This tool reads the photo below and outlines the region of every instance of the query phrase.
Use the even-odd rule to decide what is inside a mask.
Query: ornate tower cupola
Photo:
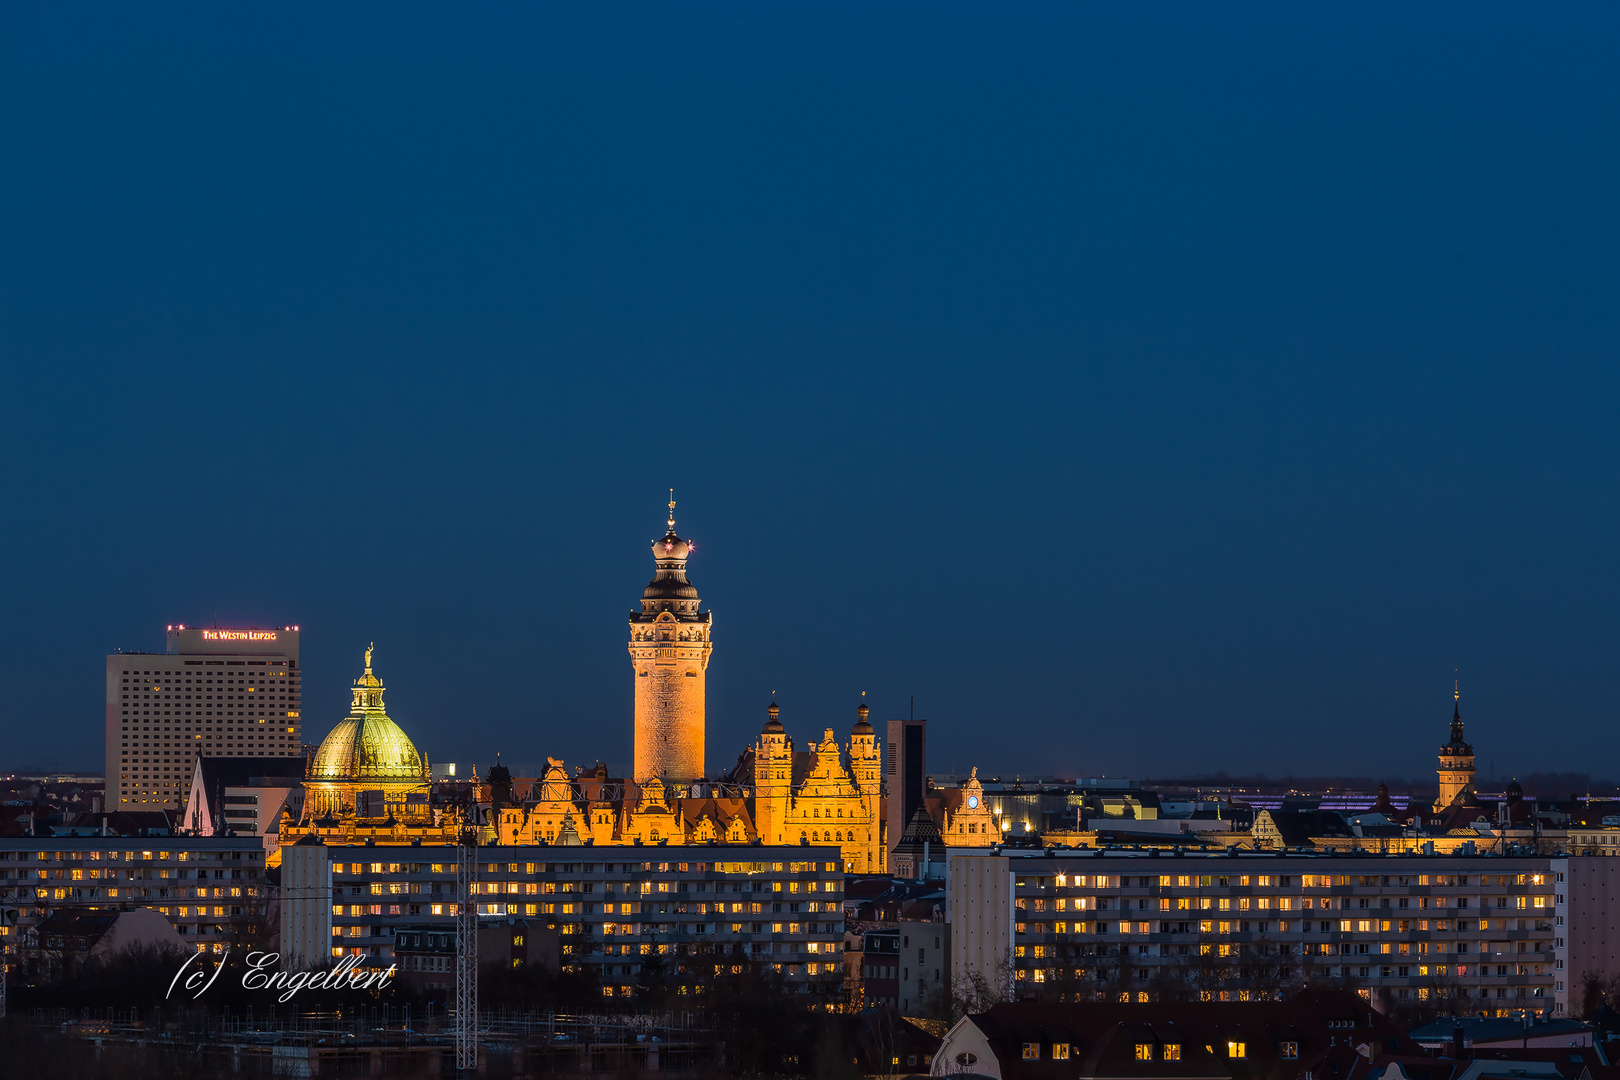
[[[1451,723],[1449,741],[1440,749],[1437,773],[1439,793],[1434,808],[1437,813],[1456,805],[1470,805],[1474,800],[1475,755],[1472,746],[1464,739],[1464,726],[1460,716],[1460,688],[1454,688],[1454,713]]]
[[[652,544],[656,575],[644,591],[639,612],[631,612],[629,649],[635,677],[635,752],[634,779],[639,782],[658,777],[677,782],[698,779],[705,775],[705,722],[706,670],[711,651],[712,612],[699,612],[700,598],[686,575],[686,564],[694,546],[675,533],[674,500],[671,491],[667,534]]]
[[[773,696],[767,711],[768,719],[762,730],[755,752],[754,781],[761,797],[789,796],[792,785],[792,745],[780,720],[780,710]]]
[[[857,710],[858,719],[851,732],[850,749],[851,770],[856,785],[863,794],[876,795],[880,785],[880,760],[875,743],[875,731],[869,720],[870,709],[865,702],[863,693],[863,699]]]

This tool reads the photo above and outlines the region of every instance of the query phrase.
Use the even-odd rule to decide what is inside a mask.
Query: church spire
[[[674,511],[676,506],[676,502],[673,495],[673,488],[670,488],[670,500],[668,504],[669,515],[668,520],[668,529],[670,534],[674,534],[675,530],[675,520]]]
[[[1454,682],[1454,705],[1449,741],[1440,748],[1437,775],[1439,794],[1434,806],[1434,812],[1438,814],[1446,811],[1455,805],[1473,805],[1474,792],[1473,779],[1476,772],[1474,750],[1465,740],[1464,727],[1460,714],[1460,683]]]
[[[1460,682],[1454,681],[1454,712],[1451,724],[1449,747],[1468,750],[1464,737],[1464,726],[1460,714]]]

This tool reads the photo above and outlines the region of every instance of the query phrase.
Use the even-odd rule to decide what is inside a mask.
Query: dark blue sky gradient
[[[1620,14],[1611,6],[1428,5],[1417,10],[1193,5],[426,6],[390,5],[0,5],[0,566],[3,765],[101,766],[102,655],[116,647],[160,649],[168,621],[303,625],[307,738],[336,722],[370,639],[394,715],[434,759],[630,763],[631,680],[624,621],[647,579],[669,484],[717,632],[709,683],[711,769],[730,764],[776,689],[795,737],[846,731],[863,688],[883,719],[916,695],[939,769],[1156,775],[1212,770],[1417,776],[1433,768],[1457,667],[1483,769],[1615,771],[1620,283]]]

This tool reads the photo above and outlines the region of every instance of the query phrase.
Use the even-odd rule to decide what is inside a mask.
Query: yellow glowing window
[[[1135,1043],[1135,1060],[1142,1061],[1149,1061],[1153,1059],[1152,1048],[1152,1043]]]
[[[1165,1043],[1162,1049],[1162,1060],[1169,1061],[1179,1061],[1181,1057],[1181,1048],[1179,1043]]]
[[[1246,1057],[1246,1043],[1239,1041],[1229,1041],[1227,1047],[1228,1057],[1232,1059],[1242,1059]]]
[[[1026,1042],[1022,1044],[1022,1060],[1039,1060],[1040,1056],[1039,1050],[1040,1044],[1037,1042]]]

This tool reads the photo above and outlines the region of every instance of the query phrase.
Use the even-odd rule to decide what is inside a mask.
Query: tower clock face
[[[977,795],[971,795],[968,799],[968,805],[970,809],[976,809],[979,805],[979,799]]]

